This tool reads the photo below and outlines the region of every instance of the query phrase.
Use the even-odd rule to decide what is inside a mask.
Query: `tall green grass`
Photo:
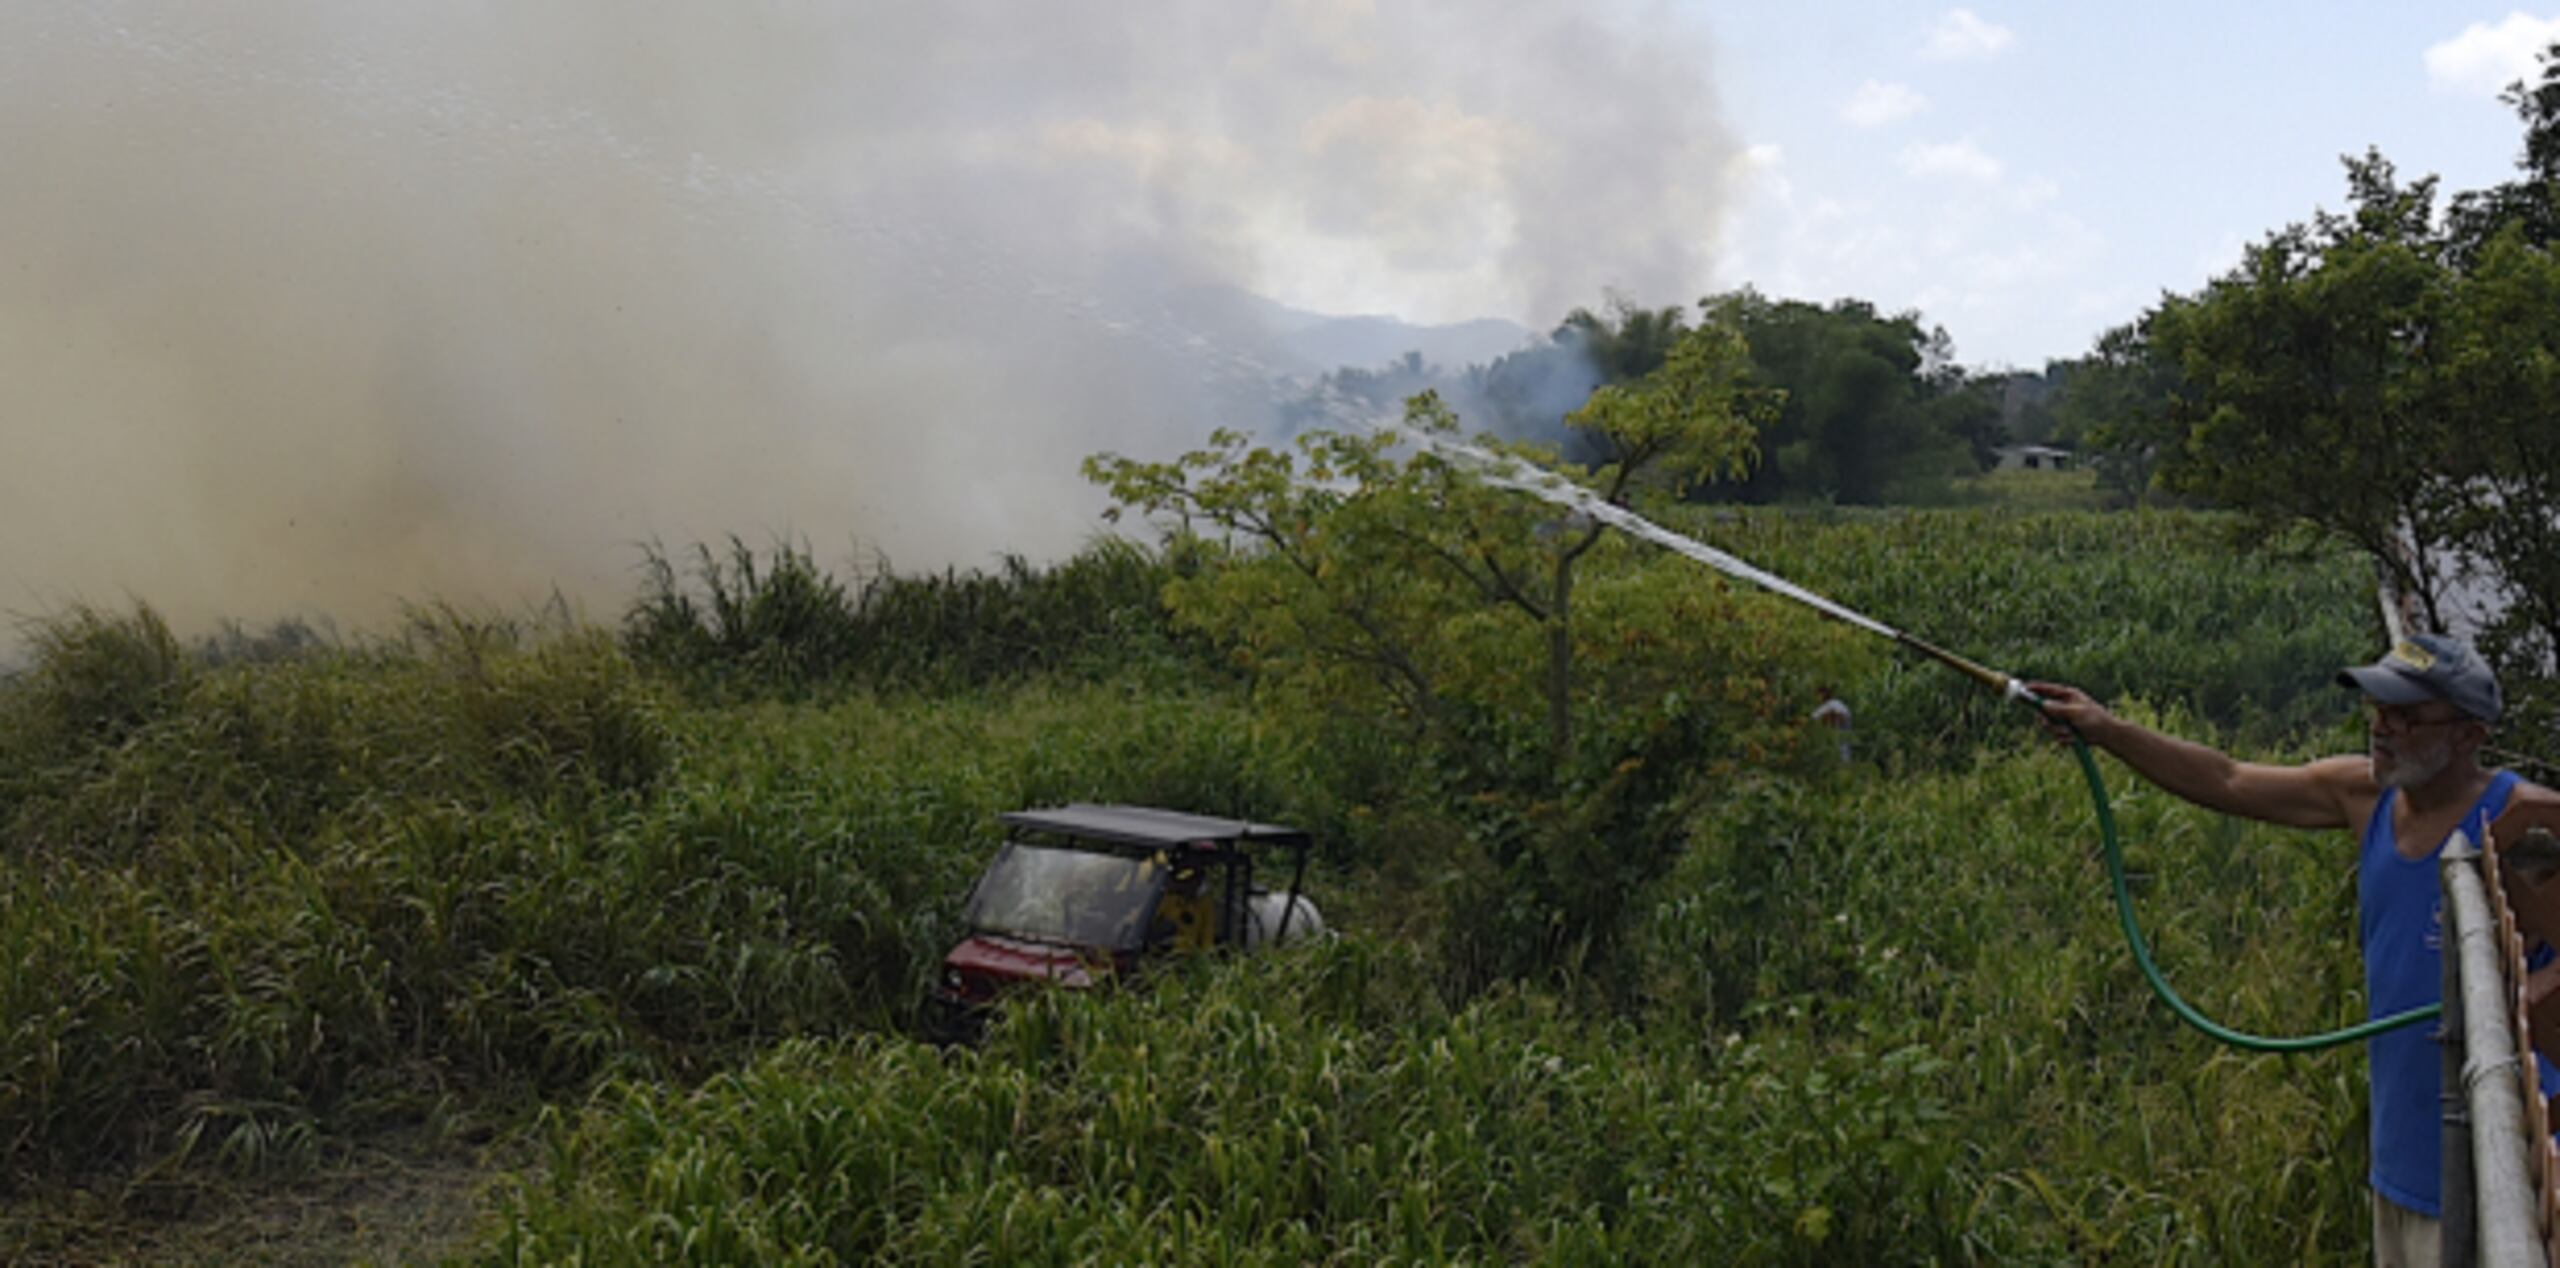
[[[1276,795],[1230,702],[1121,685],[1040,687],[892,706],[858,693],[819,710],[765,705],[692,710],[599,632],[514,636],[464,628],[361,651],[207,668],[178,657],[148,613],[127,621],[83,615],[45,646],[29,679],[0,693],[10,748],[0,889],[0,1125],[0,1176],[190,1155],[258,1165],[307,1154],[316,1132],[423,1113],[447,1097],[573,1091],[606,1072],[693,1077],[755,1042],[900,1027],[921,993],[999,811],[1030,802],[1099,797],[1268,813]]]
[[[1893,626],[2021,678],[2067,681],[2105,699],[2133,695],[2182,708],[2250,745],[2270,744],[2347,718],[2355,699],[2330,681],[2339,666],[2371,660],[2382,640],[2370,569],[2339,551],[2294,564],[2234,552],[2235,518],[2198,512],[2028,513],[1998,508],[1939,511],[1796,511],[1681,508],[1668,523]],[[1915,657],[1902,657],[1868,677],[1845,683],[1863,745],[1879,761],[1960,762],[2008,708],[1969,681]]]
[[[688,569],[654,546],[646,554],[644,591],[625,616],[623,641],[634,656],[698,686],[734,693],[805,692],[832,684],[945,690],[1048,673],[1103,677],[1132,664],[1196,659],[1204,649],[1173,627],[1160,591],[1188,562],[1110,537],[1045,568],[1010,554],[994,569],[903,576],[885,568],[850,580],[827,572],[806,547],[780,541],[762,556],[733,537],[724,553],[697,545]]]
[[[2067,753],[2021,735],[2018,747],[1960,771],[1890,781],[1857,775],[1822,789],[1774,789],[1701,825],[1697,844],[1659,891],[1649,926],[1654,1024],[1748,1034],[1772,1021],[1845,1043],[1878,1029],[1915,1035],[1957,1075],[1949,1091],[1971,1151],[1991,1166],[1967,1204],[2006,1257],[2298,1263],[2360,1254],[2363,1215],[2362,1046],[2296,1058],[2231,1051],[2184,1027],[2148,991],[2115,924],[2088,796]],[[2361,966],[2354,948],[2354,844],[2341,833],[2305,833],[2217,817],[2150,789],[2105,758],[2142,925],[2174,986],[2216,1020],[2256,1034],[2307,1034],[2361,1021]],[[2136,717],[2181,734],[2223,739],[2192,717],[2135,709]],[[2316,756],[2344,744],[2335,732],[2269,758]]]
[[[508,1198],[487,1261],[1217,1263],[1522,1261],[1567,1263],[2338,1262],[2362,1257],[2360,1052],[2289,1058],[2229,1052],[2183,1029],[2147,996],[2113,927],[2076,771],[2061,754],[2019,747],[1962,772],[1765,794],[1697,821],[1697,848],[1646,900],[1652,1003],[1636,1014],[1595,1012],[1571,989],[1524,984],[1453,998],[1443,969],[1409,946],[1361,936],[1270,961],[1206,966],[1139,991],[1023,1000],[978,1052],[942,1056],[893,1040],[791,1047],[693,1090],[622,1082],[552,1129],[550,1166]],[[2151,794],[2122,801],[2153,937],[2187,993],[2230,1023],[2282,1033],[2330,1027],[2354,1011],[2349,854],[2341,841],[2230,826]]]
[[[422,798],[481,808],[512,797],[582,803],[650,786],[667,766],[666,696],[595,631],[536,637],[510,623],[425,612],[400,641],[272,663],[205,664],[185,656],[158,617],[146,608],[120,619],[82,610],[38,631],[35,667],[0,695],[0,818],[11,854],[74,854],[97,860],[131,859],[175,838],[252,835],[295,842],[333,818],[389,802]]]
[[[2213,1050],[2148,1002],[2114,932],[2073,767],[2021,738],[2026,719],[1934,667],[1845,651],[1825,662],[1858,710],[1859,764],[1779,762],[1800,674],[1767,680],[1706,729],[1650,728],[1640,810],[1685,844],[1658,866],[1625,869],[1600,829],[1548,857],[1626,917],[1606,990],[1568,953],[1505,962],[1451,931],[1485,893],[1519,907],[1485,928],[1544,936],[1543,880],[1486,885],[1524,815],[1569,838],[1573,822],[1436,778],[1394,733],[1293,712],[1162,622],[1167,560],[1110,547],[1060,568],[886,584],[833,584],[801,555],[701,557],[709,575],[646,593],[619,632],[426,615],[402,638],[194,655],[153,615],[76,612],[39,630],[29,668],[0,684],[0,1093],[0,1187],[180,1162],[288,1168],[339,1135],[537,1095],[562,1106],[549,1167],[517,1188],[483,1254],[508,1259],[1266,1262],[1509,1259],[1548,1262],[2306,1262],[2361,1254],[2359,1058],[2250,1057]],[[1700,511],[1674,525],[1990,664],[2159,702],[2174,728],[2279,756],[2344,743],[2331,671],[2371,652],[2363,577],[2338,558],[2288,566],[2226,559],[2212,518],[1965,511],[1866,515]],[[1313,827],[1328,859],[1314,887],[1346,942],[1274,961],[1208,965],[1105,997],[1026,1000],[979,1053],[936,1055],[901,1038],[1003,809],[1081,799],[1161,804]],[[2127,786],[2119,806],[2158,951],[2189,996],[2233,1025],[2282,1032],[2328,1027],[2353,1012],[2352,875],[2338,842],[2237,827]],[[1595,578],[1587,637],[1641,669],[1588,676],[1592,717],[1644,722],[1669,690],[1723,691],[1727,666],[1647,663],[1645,555],[1622,595]]]
[[[1535,992],[1498,992],[1453,1010],[1432,994],[1430,970],[1407,953],[1352,941],[1291,955],[1275,965],[1205,967],[1140,994],[1030,999],[1009,1013],[980,1052],[949,1055],[879,1041],[792,1047],[691,1093],[619,1084],[555,1133],[548,1172],[512,1198],[487,1262],[1352,1263],[1530,1260],[1562,1262],[1921,1262],[1959,1252],[1958,1145],[1943,1111],[1944,1067],[1922,1050],[1825,1051],[1787,1037],[1725,1049],[1577,1017]]]

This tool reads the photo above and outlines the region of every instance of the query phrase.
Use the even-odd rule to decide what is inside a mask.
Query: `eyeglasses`
[[[2385,706],[2368,702],[2365,706],[2365,714],[2369,727],[2376,732],[2401,733],[2422,727],[2443,725],[2466,720],[2458,711],[2423,717],[2416,712],[2417,706]]]

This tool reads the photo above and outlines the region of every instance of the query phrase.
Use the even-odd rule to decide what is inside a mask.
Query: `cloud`
[[[1842,108],[1842,117],[1858,127],[1877,127],[1915,114],[1927,105],[1927,99],[1905,85],[1869,80],[1863,83]]]
[[[2511,84],[2538,80],[2537,55],[2560,38],[2560,18],[2539,19],[2518,10],[2496,24],[2474,23],[2458,35],[2426,49],[2424,60],[2431,85],[2438,91],[2494,98]]]
[[[1886,191],[1865,180],[1845,199],[1809,186],[1756,185],[1737,218],[1720,285],[1727,288],[1749,285],[1775,296],[1824,302],[1847,295],[1861,298],[1888,312],[1917,310],[1928,325],[1943,326],[1960,338],[1959,355],[1973,365],[2040,364],[2047,357],[2078,355],[2094,315],[2077,311],[2057,322],[2055,296],[2087,292],[2108,249],[2103,235],[2071,213],[2056,182],[2030,173],[2016,173],[1969,141],[1905,147],[1897,168],[1915,179],[1942,182]]]
[[[1967,60],[1993,57],[2006,50],[2014,41],[2014,33],[2007,27],[1985,21],[1968,8],[1957,8],[1947,12],[1938,20],[1921,52],[1923,58],[1931,60]]]
[[[2031,177],[2017,183],[2010,192],[2012,203],[2021,210],[2035,210],[2054,202],[2061,194],[2060,186],[2047,177]]]
[[[1941,144],[1915,144],[1905,147],[1898,160],[1905,173],[1922,177],[1950,177],[1996,184],[2004,174],[2004,165],[1968,140]]]
[[[1485,23],[1464,0],[1278,0],[1246,7],[1135,0],[1098,9],[985,0],[746,9],[577,0],[224,8],[139,0],[112,6],[0,6],[0,170],[45,176],[0,183],[0,543],[0,614],[139,595],[185,623],[318,611],[364,626],[413,599],[505,602],[558,590],[607,612],[630,595],[636,543],[795,534],[836,563],[881,548],[902,569],[1063,554],[1096,528],[1101,498],[1075,471],[1093,450],[1164,454],[1269,406],[1279,365],[1235,287],[1310,306],[1438,320],[1504,314],[1542,325],[1613,286],[1655,303],[1694,298],[1708,275],[1740,146],[1719,119],[1703,37],[1626,0]]]

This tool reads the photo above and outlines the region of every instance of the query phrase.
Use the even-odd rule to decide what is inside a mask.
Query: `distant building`
[[[1995,451],[1997,459],[1995,470],[2071,470],[2076,464],[2076,456],[2070,451],[2043,445],[2002,446]]]

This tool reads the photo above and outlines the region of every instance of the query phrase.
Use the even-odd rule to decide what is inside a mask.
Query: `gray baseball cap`
[[[2502,713],[2502,697],[2495,675],[2469,644],[2437,634],[2410,635],[2373,665],[2343,669],[2336,677],[2337,684],[2357,689],[2381,704],[2397,706],[2413,705],[2439,700],[2450,703],[2468,717],[2494,723]]]

